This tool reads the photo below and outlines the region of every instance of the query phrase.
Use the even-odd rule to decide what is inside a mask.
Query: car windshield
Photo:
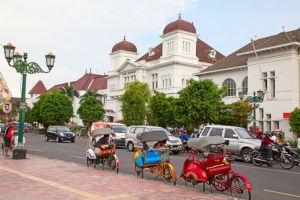
[[[69,132],[71,130],[69,128],[65,127],[57,127],[57,130],[61,132]]]
[[[235,130],[238,134],[240,138],[245,139],[252,139],[253,137],[244,129],[235,129]]]
[[[115,133],[126,133],[127,131],[127,127],[123,125],[113,125],[112,128]]]

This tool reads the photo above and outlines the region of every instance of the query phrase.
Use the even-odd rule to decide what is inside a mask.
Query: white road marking
[[[71,157],[76,158],[82,159],[86,159],[86,157],[74,156],[71,155]]]
[[[285,173],[292,174],[300,175],[300,173],[298,172],[287,171],[274,169],[263,168],[250,166],[235,164],[232,165],[235,166],[243,167],[247,168],[258,169],[262,170],[273,171]],[[296,165],[295,167],[297,167]]]
[[[268,192],[278,194],[292,197],[299,198],[300,198],[300,196],[298,195],[297,195],[286,193],[276,191],[265,189],[263,190],[266,192]]]
[[[27,149],[31,151],[44,152],[42,150],[36,149]]]

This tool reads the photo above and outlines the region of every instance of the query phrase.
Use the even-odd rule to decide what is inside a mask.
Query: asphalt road
[[[300,199],[300,167],[296,166],[290,170],[284,170],[279,166],[275,166],[271,168],[266,166],[258,167],[240,161],[236,161],[232,164],[234,171],[239,172],[246,176],[250,180],[253,189],[252,194],[252,199],[259,200],[265,200],[269,199],[276,200],[291,200]],[[76,138],[75,143],[63,142],[65,143],[56,143],[55,141],[45,142],[44,137],[45,136],[33,134],[26,134],[26,148],[30,154],[46,157],[51,159],[55,159],[67,161],[84,165],[86,165],[85,150],[86,152],[88,142],[87,138]],[[132,152],[130,152],[126,149],[118,148],[117,153],[120,160],[120,173],[135,175],[133,162],[132,159]],[[182,153],[178,155],[170,155],[171,161],[179,177],[180,175],[184,160],[188,157],[186,153]],[[159,181],[163,181],[161,178],[149,173],[145,173],[145,178]],[[180,178],[177,183],[180,185],[184,185],[184,181]],[[199,185],[198,188],[190,188],[201,191],[201,187]],[[230,195],[225,192],[224,194]]]

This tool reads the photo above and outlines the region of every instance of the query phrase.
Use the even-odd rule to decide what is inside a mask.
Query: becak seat
[[[144,157],[145,163],[146,164],[151,164],[160,163],[162,160],[159,150],[147,150],[145,153],[145,159]]]

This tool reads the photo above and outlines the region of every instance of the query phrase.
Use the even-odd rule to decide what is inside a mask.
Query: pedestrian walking
[[[14,129],[12,125],[11,120],[10,119],[7,123],[7,127],[4,134],[4,156],[7,157],[9,156],[8,152],[11,147],[12,138],[14,130]]]

